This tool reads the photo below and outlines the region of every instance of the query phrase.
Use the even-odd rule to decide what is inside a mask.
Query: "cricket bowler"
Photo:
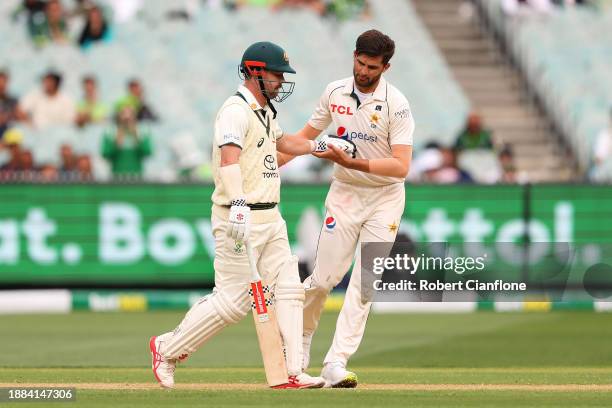
[[[244,81],[235,94],[227,99],[216,116],[212,157],[215,187],[212,197],[212,230],[215,241],[215,286],[213,293],[200,299],[188,312],[175,330],[151,338],[152,368],[156,379],[163,388],[174,388],[174,373],[177,362],[184,360],[225,327],[243,319],[252,306],[248,292],[251,273],[245,243],[253,249],[256,264],[263,278],[274,291],[278,323],[286,354],[287,382],[274,388],[319,388],[325,384],[320,377],[314,378],[302,372],[302,328],[304,289],[299,277],[297,257],[291,255],[285,222],[279,213],[280,181],[277,160],[277,151],[293,155],[302,155],[326,149],[324,144],[291,136],[284,136],[276,118],[277,113],[270,100],[282,102],[293,92],[294,82],[285,81],[285,73],[295,74],[285,51],[277,45],[270,42],[258,42],[246,48],[240,66],[241,77]]]
[[[404,208],[405,195],[404,182],[411,163],[414,123],[409,104],[405,96],[396,88],[386,81],[382,74],[390,68],[389,62],[395,51],[395,42],[378,30],[368,30],[358,37],[354,54],[353,76],[330,83],[322,94],[319,103],[307,124],[296,135],[312,141],[332,123],[339,136],[356,144],[356,158],[346,155],[335,146],[323,153],[315,153],[316,157],[328,158],[336,163],[330,188],[325,202],[326,210],[325,221],[321,229],[313,274],[305,280],[304,327],[304,369],[308,368],[311,342],[329,292],[340,282],[355,258],[355,262],[343,305],[339,315],[332,344],[325,358],[321,376],[325,379],[327,387],[352,388],[357,386],[357,376],[346,369],[347,362],[356,351],[362,339],[371,304],[361,300],[361,282],[360,242],[394,242]],[[293,157],[281,155],[279,161],[282,165]]]

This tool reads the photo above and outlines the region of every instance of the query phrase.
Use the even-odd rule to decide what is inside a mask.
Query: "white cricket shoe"
[[[306,388],[321,388],[325,385],[325,381],[326,380],[321,377],[314,377],[304,372],[303,372],[297,376],[296,377],[297,381],[302,384],[310,384],[312,385]]]
[[[344,364],[339,362],[325,363],[320,376],[325,379],[325,388],[353,388],[357,387],[358,381],[357,376],[354,372],[347,371]]]
[[[325,384],[325,380],[320,377],[313,377],[305,373],[302,373],[298,375],[292,375],[288,377],[288,381],[287,383],[271,387],[274,389],[309,389],[322,388]]]
[[[176,366],[176,361],[174,360],[164,358],[159,352],[160,342],[159,337],[153,336],[150,340],[149,345],[152,357],[152,370],[156,379],[162,388],[167,388],[169,389],[174,388],[174,374]]]

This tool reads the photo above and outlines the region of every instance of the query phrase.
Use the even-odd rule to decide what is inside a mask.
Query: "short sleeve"
[[[318,105],[312,115],[308,122],[309,125],[316,129],[321,130],[325,130],[329,126],[332,121],[331,114],[329,110],[329,100],[331,91],[329,85],[325,90],[320,98]]]
[[[242,148],[249,126],[249,119],[246,110],[241,106],[237,104],[232,104],[223,108],[218,115],[217,120],[216,144],[219,147],[229,144],[233,144]]]
[[[71,124],[75,122],[77,115],[77,108],[75,102],[69,97],[65,96],[64,98],[62,111],[64,115],[63,121],[67,124]]]
[[[414,120],[409,105],[406,101],[401,104],[390,112],[390,123],[389,140],[391,146],[397,144],[402,145],[413,145],[413,135],[415,127]]]
[[[19,103],[20,108],[25,112],[30,114],[33,109],[37,99],[35,90],[34,91],[27,94],[23,97],[21,99]]]
[[[274,121],[272,127],[273,125],[273,134],[275,138],[275,140],[278,140],[283,137],[283,131],[278,122],[276,121]]]

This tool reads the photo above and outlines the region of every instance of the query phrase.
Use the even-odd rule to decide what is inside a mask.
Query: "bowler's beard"
[[[380,80],[382,73],[370,79],[371,80],[361,81],[359,80],[356,72],[355,69],[353,73],[354,77],[354,80],[357,85],[362,88],[368,88],[375,84]]]

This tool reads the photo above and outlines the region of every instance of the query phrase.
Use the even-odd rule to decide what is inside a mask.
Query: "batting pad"
[[[231,297],[219,289],[212,294],[204,297],[190,309],[183,320],[174,332],[172,338],[168,339],[162,352],[165,358],[176,359],[180,356],[188,355],[194,352],[204,343],[227,326],[238,322],[245,317],[249,309],[249,300],[244,290]]]
[[[298,260],[297,256],[292,256],[283,264],[279,273],[275,291],[276,305],[276,309],[279,327],[283,340],[286,352],[287,369],[289,375],[299,375],[302,371],[302,348],[303,314],[304,288],[300,281],[298,267]]]

